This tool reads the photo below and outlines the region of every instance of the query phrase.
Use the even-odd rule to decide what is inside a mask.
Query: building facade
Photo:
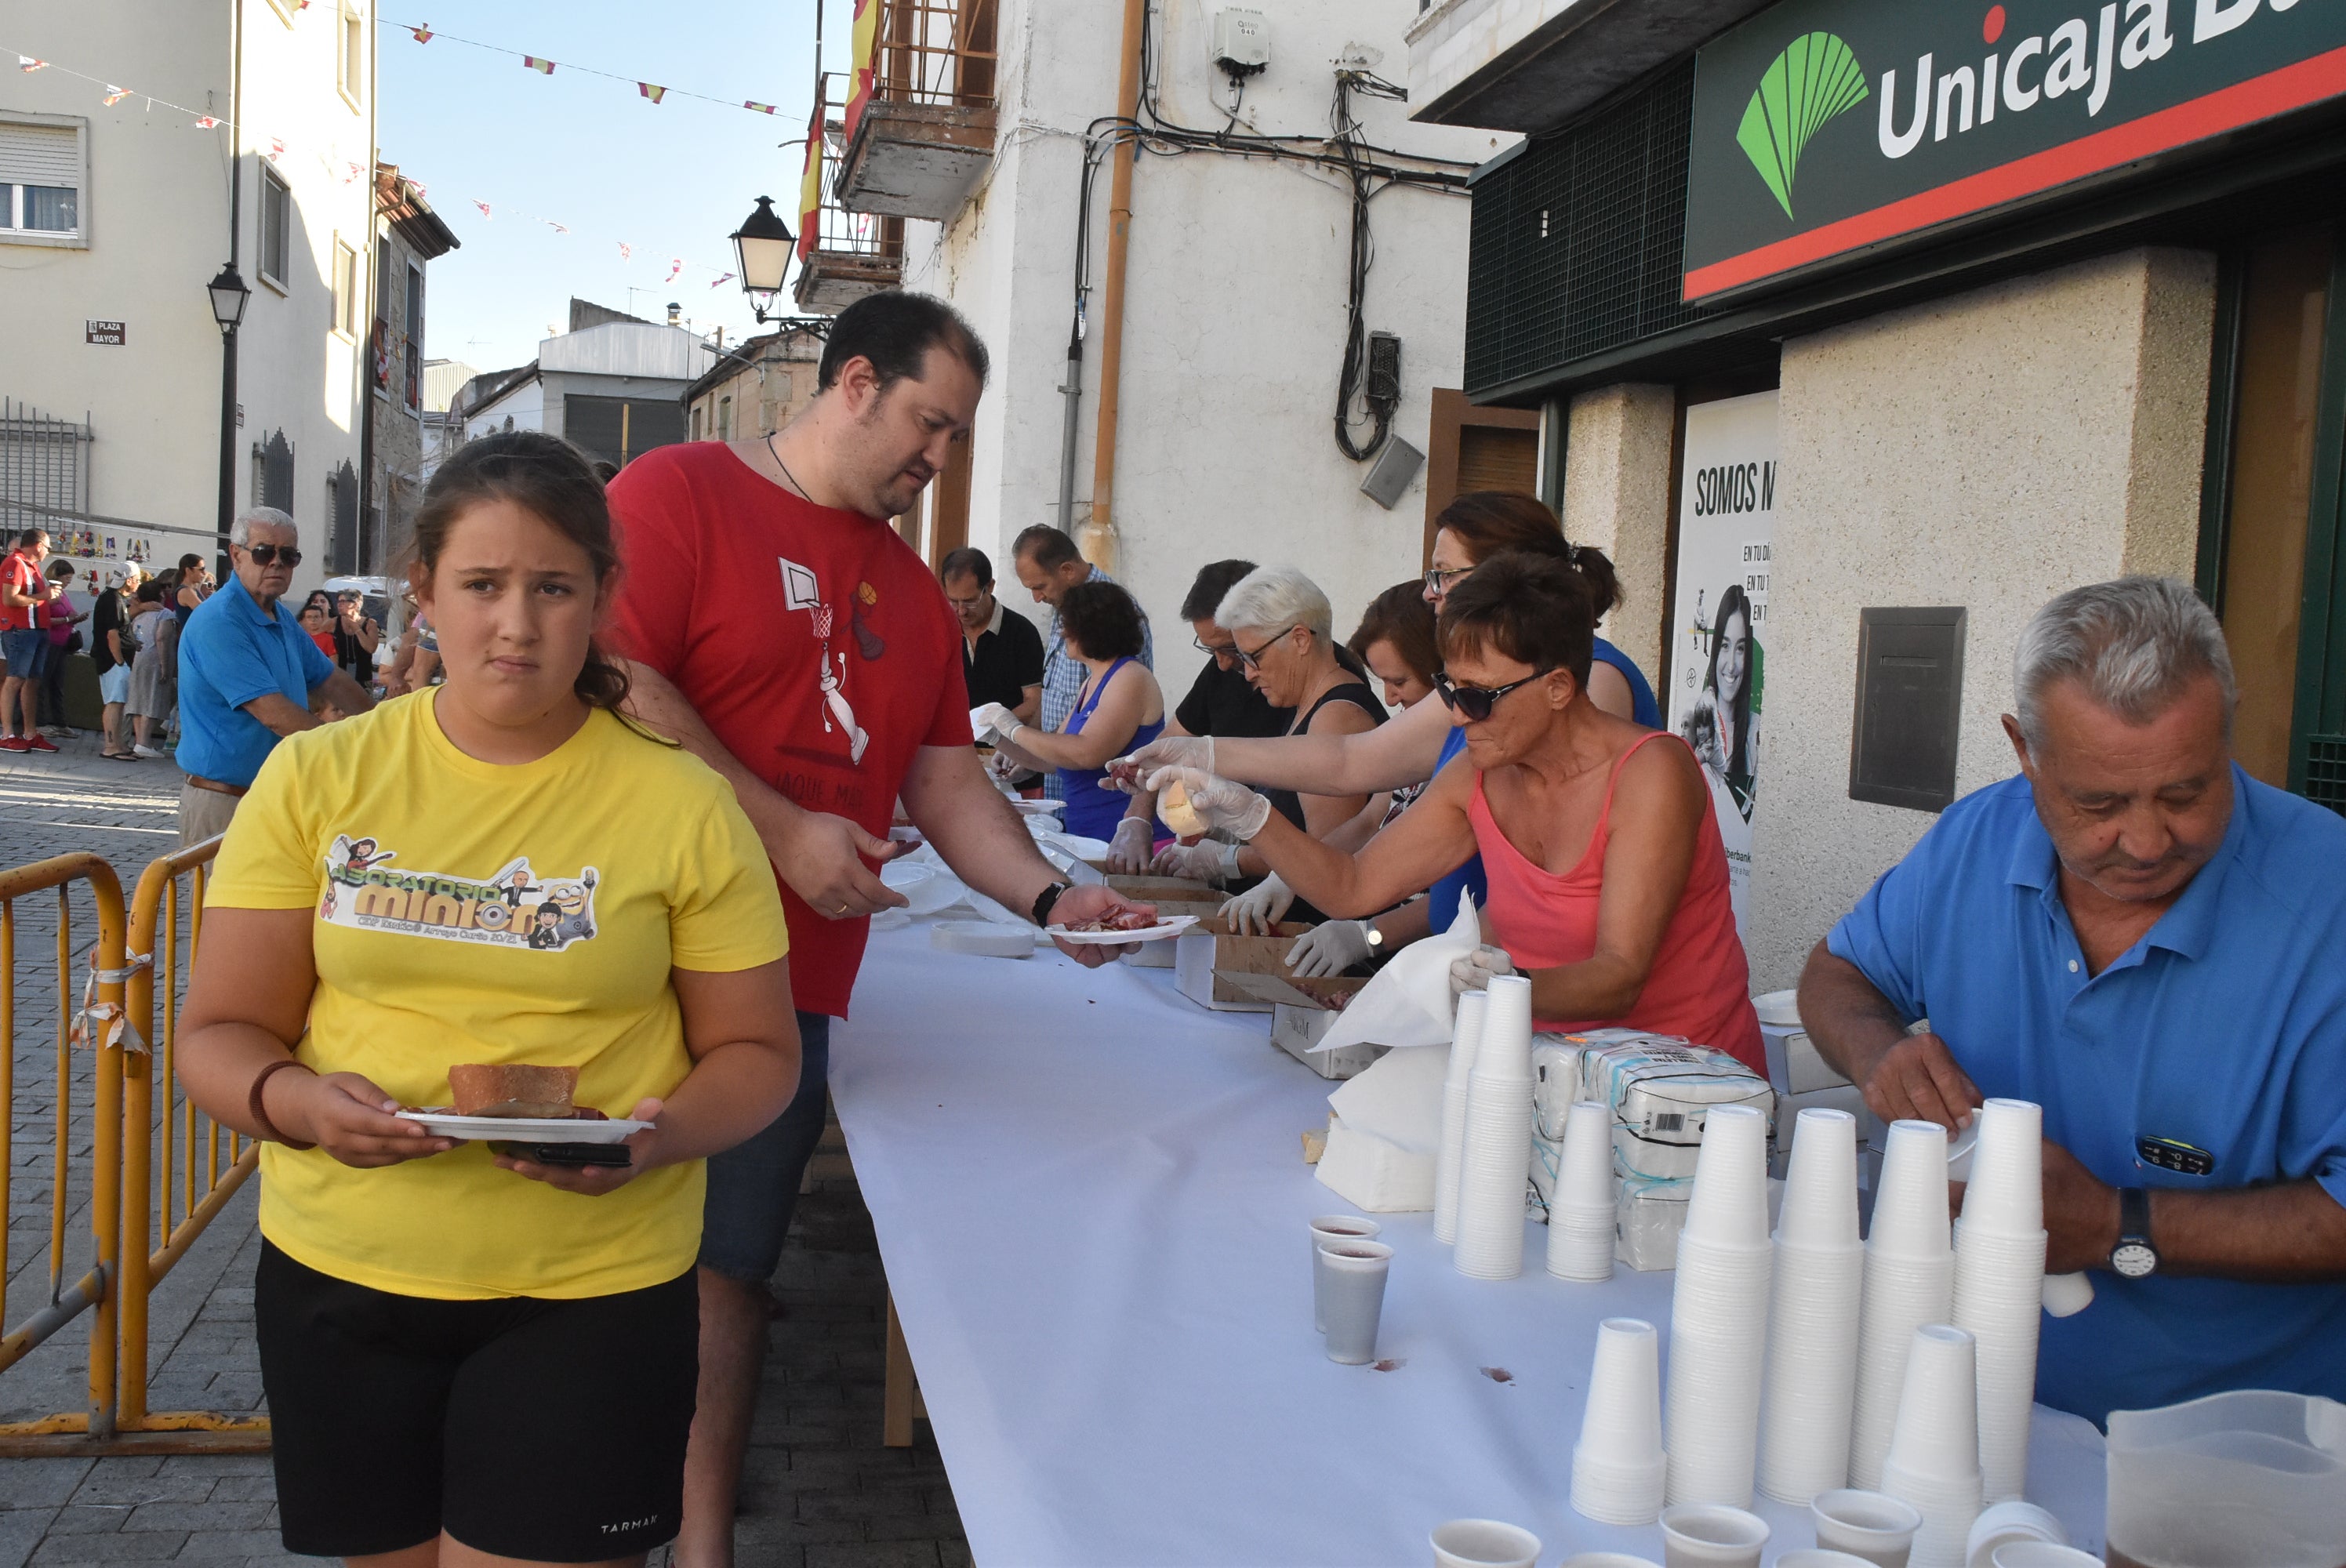
[[[1219,65],[1211,47],[1222,7],[1151,4],[1145,39],[1126,36],[1122,6],[977,0],[954,7],[881,5],[872,97],[847,127],[832,188],[847,209],[904,218],[904,286],[947,297],[971,319],[993,351],[993,377],[963,463],[940,477],[924,514],[906,526],[932,559],[963,542],[986,549],[1008,582],[1007,546],[1029,524],[1062,525],[1161,623],[1170,620],[1199,565],[1233,555],[1304,565],[1331,597],[1341,636],[1376,593],[1419,572],[1438,392],[1460,389],[1470,169],[1515,139],[1512,134],[1412,124],[1398,82],[1415,0],[1293,0],[1252,11],[1248,57]],[[1128,50],[1148,61],[1139,115],[1155,151],[1137,154],[1130,138],[1083,132],[1117,115],[1120,65]],[[1130,214],[1118,308],[1110,238],[1119,158],[1130,172]],[[1178,689],[1203,656],[1159,629],[1159,670]],[[1121,357],[1112,390],[1102,385],[1109,343]],[[1382,459],[1382,500],[1362,490]]]
[[[412,519],[428,476],[426,431],[428,378],[424,355],[428,264],[460,243],[430,206],[422,188],[393,166],[377,164],[373,309],[370,332],[366,508],[347,528],[339,519],[333,536],[332,569],[339,574],[382,575],[404,556],[412,541]]]
[[[827,322],[791,322],[775,331],[753,336],[722,355],[709,372],[687,388],[683,395],[688,441],[753,439],[780,429],[812,401],[816,392],[820,362],[827,339]]]
[[[374,26],[372,0],[198,0],[159,8],[126,0],[27,9],[13,41],[48,65],[11,72],[0,92],[0,249],[7,281],[0,290],[0,390],[14,414],[54,416],[78,428],[68,439],[32,418],[11,418],[0,436],[10,525],[46,516],[60,545],[87,560],[214,552],[220,500],[223,342],[205,287],[231,260],[251,290],[235,341],[237,383],[229,480],[232,505],[280,504],[302,525],[307,555],[297,587],[321,575],[335,517],[355,513],[362,490],[363,381],[373,232]]]
[[[2016,634],[2039,605],[2066,587],[2139,571],[2194,581],[2223,616],[2242,684],[2237,753],[2251,773],[2346,809],[2346,584],[2339,583],[2346,412],[2346,258],[2334,217],[2346,179],[2345,23],[2303,7],[2139,0],[2100,8],[2042,0],[1973,9],[1783,0],[1780,4],[1445,0],[1411,30],[1411,100],[1422,119],[1520,132],[1528,139],[1477,173],[1464,343],[1468,395],[1540,419],[1568,533],[1614,553],[1631,598],[1611,636],[1643,660],[1677,727],[1728,761],[1721,796],[1757,987],[1788,986],[1830,923],[1960,795],[2015,770],[2002,727]]]
[[[568,331],[543,340],[536,361],[513,370],[479,373],[465,383],[451,404],[447,423],[466,440],[500,431],[535,428],[565,437],[598,461],[622,467],[647,450],[686,440],[685,389],[712,369],[719,351],[683,327],[649,322],[574,298]]]

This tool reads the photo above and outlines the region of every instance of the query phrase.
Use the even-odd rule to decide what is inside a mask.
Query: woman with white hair
[[[1229,589],[1214,614],[1214,622],[1230,632],[1247,679],[1272,708],[1291,708],[1296,715],[1288,736],[1361,734],[1384,722],[1386,711],[1370,687],[1337,659],[1331,606],[1322,590],[1297,567],[1273,565],[1255,569]],[[1269,866],[1244,848],[1208,839],[1193,846],[1170,845],[1156,857],[1159,873],[1199,878],[1217,885],[1267,873]],[[1311,838],[1322,839],[1362,813],[1371,799],[1365,794],[1321,795],[1284,789],[1266,791],[1274,810]],[[1303,911],[1302,918],[1318,919],[1316,911]]]

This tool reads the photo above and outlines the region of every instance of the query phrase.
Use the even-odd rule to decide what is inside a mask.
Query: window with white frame
[[[281,290],[289,288],[293,207],[289,185],[274,169],[264,165],[260,170],[260,188],[258,265],[260,276]]]
[[[76,245],[84,241],[82,192],[87,176],[87,122],[60,117],[0,117],[0,241]]]
[[[359,8],[349,0],[340,0],[338,24],[338,89],[353,109],[360,108],[364,80],[365,23]]]
[[[357,333],[359,292],[358,259],[355,250],[338,235],[333,245],[332,295],[332,324],[334,331],[345,337],[354,339]]]

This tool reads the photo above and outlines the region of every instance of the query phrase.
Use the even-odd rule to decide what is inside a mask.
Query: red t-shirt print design
[[[812,504],[754,472],[721,443],[660,447],[630,463],[608,486],[626,568],[609,628],[616,647],[671,679],[734,757],[803,809],[842,816],[884,838],[904,776],[921,747],[971,744],[957,620],[925,564],[885,522]],[[792,983],[801,1009],[844,1017],[866,934],[866,921],[827,919],[811,910],[784,881],[781,891],[792,944]]]

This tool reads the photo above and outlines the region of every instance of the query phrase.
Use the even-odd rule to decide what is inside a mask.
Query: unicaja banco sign
[[[1787,0],[1707,46],[1698,56],[1687,211],[1685,294],[1690,300],[1719,294],[2052,192],[2346,94],[2346,4],[2339,0]]]

